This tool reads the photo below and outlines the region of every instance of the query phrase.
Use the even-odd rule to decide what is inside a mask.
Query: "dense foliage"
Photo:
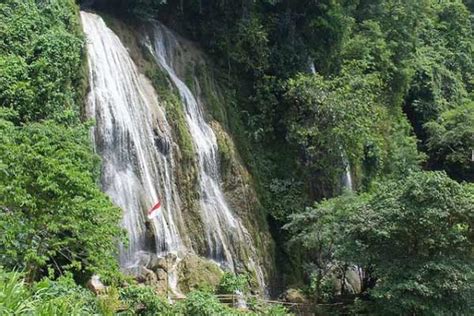
[[[0,265],[25,271],[29,281],[37,280],[46,275],[58,276],[72,270],[76,279],[84,281],[93,273],[100,271],[104,276],[112,276],[117,270],[115,255],[121,231],[118,226],[120,212],[98,188],[98,159],[93,151],[88,132],[89,126],[80,122],[80,112],[85,92],[85,83],[83,39],[79,24],[77,8],[72,1],[29,1],[8,0],[0,3],[0,206],[0,225],[2,233],[0,237]]]
[[[161,19],[200,44],[212,57],[228,104],[214,116],[234,135],[240,154],[254,176],[261,202],[266,209],[276,242],[283,286],[300,286],[318,302],[351,304],[351,312],[395,315],[472,314],[473,289],[474,209],[474,169],[471,157],[474,144],[474,64],[473,1],[397,0],[266,0],[214,1],[192,0],[82,0],[79,4],[114,13]],[[110,288],[105,296],[96,297],[79,286],[96,271],[110,280],[117,272],[116,245],[122,235],[118,225],[120,211],[98,190],[98,162],[88,138],[89,125],[81,121],[81,107],[86,91],[86,63],[77,7],[73,0],[7,0],[0,2],[0,230],[0,313],[73,314],[112,314],[121,307],[128,314],[177,314],[204,315],[240,313],[221,304],[211,292],[197,291],[172,307],[151,288],[132,285],[120,289]],[[247,291],[248,279],[226,273],[216,292]],[[283,308],[254,307],[259,314],[286,314]],[[354,193],[344,192],[343,174],[352,176]],[[349,279],[357,272],[362,279],[359,288]]]
[[[353,266],[362,267],[364,272],[362,288],[360,295],[364,301],[363,307],[384,315],[414,314],[425,315],[458,313],[466,315],[472,313],[474,267],[473,262],[474,237],[472,224],[474,220],[474,193],[472,184],[460,184],[450,179],[443,172],[421,172],[410,174],[406,179],[381,183],[368,193],[357,196],[343,196],[318,203],[304,213],[293,215],[292,220],[287,226],[293,233],[293,242],[301,244],[313,264],[310,269],[315,279],[315,293],[320,299],[324,297],[323,284],[331,276],[327,265],[341,266],[343,270]]]
[[[237,291],[243,293],[247,293],[249,289],[249,281],[246,275],[236,275],[232,273],[225,272],[222,277],[219,285],[217,289],[218,293],[223,294],[235,294]]]
[[[1,18],[0,33],[0,105],[13,109],[17,112],[17,118],[12,118],[16,123],[42,120],[48,118],[53,118],[63,122],[77,121],[83,96],[81,88],[84,73],[81,68],[83,63],[82,56],[83,44],[77,12],[72,1],[50,1],[44,4],[32,0],[24,1],[7,0],[0,3],[0,14]]]
[[[62,277],[56,281],[45,279],[31,287],[25,283],[22,275],[17,272],[7,272],[0,267],[0,314],[5,315],[68,315],[91,314],[99,312],[99,308],[98,303],[94,295],[89,291],[76,285],[70,277]]]
[[[325,198],[332,198],[343,192],[343,174],[349,170],[353,180],[353,188],[361,193],[360,199],[346,197],[325,203],[349,205],[355,210],[365,207],[364,200],[386,192],[376,191],[379,186],[391,190],[411,183],[400,180],[409,176],[412,182],[420,181],[417,191],[426,189],[426,195],[417,207],[424,212],[447,191],[456,184],[442,175],[415,173],[421,170],[443,170],[456,181],[472,181],[474,167],[471,158],[474,143],[472,114],[474,61],[471,1],[402,1],[394,0],[374,1],[288,1],[284,0],[240,1],[170,1],[159,8],[158,17],[201,43],[213,57],[218,66],[222,84],[228,87],[228,94],[235,98],[240,116],[235,117],[232,106],[227,110],[232,120],[241,120],[245,127],[243,132],[231,125],[227,126],[235,135],[245,134],[245,140],[236,135],[240,151],[256,178],[261,199],[268,213],[275,239],[278,243],[283,282],[301,286],[301,275],[307,275],[304,286],[321,292],[331,286],[334,275],[346,271],[330,268],[337,253],[333,247],[316,247],[308,254],[304,241],[285,244],[289,240],[298,240],[296,231],[280,229],[293,218],[290,225],[297,225],[293,216],[301,216],[306,219],[301,224],[317,223],[303,231],[309,236],[330,236],[339,234],[350,241],[356,237],[333,229],[347,227],[344,217],[330,214],[336,207],[328,209],[323,221],[317,221],[319,214],[301,213],[305,206]],[[471,272],[472,264],[458,262],[473,245],[466,241],[463,250],[454,247],[452,254],[440,249],[439,258],[424,258],[417,263],[443,270],[439,279],[430,280],[420,266],[402,265],[406,272],[404,276],[388,258],[380,283],[372,277],[370,287],[394,292],[392,301],[386,306],[386,298],[371,290],[364,290],[378,306],[384,305],[387,313],[429,313],[439,308],[445,312],[454,311],[458,285],[466,286],[466,275]],[[443,230],[443,213],[457,212],[451,203],[427,220],[433,225],[430,229],[440,229],[439,241],[452,246],[451,231]],[[404,210],[386,204],[387,209],[373,209],[396,222]],[[427,291],[415,298],[401,295],[402,288],[419,287]],[[451,198],[460,203],[473,202],[472,196],[455,189]],[[316,282],[309,275],[318,270],[330,271],[331,276]],[[407,250],[410,241],[397,235],[390,241]],[[441,192],[431,192],[425,183],[433,177],[442,179],[434,181]],[[377,247],[377,240],[369,239],[364,248]],[[380,222],[378,229],[390,228],[390,222]],[[459,219],[460,226],[473,224],[465,219]],[[359,245],[347,245],[355,252]],[[417,233],[418,227],[412,227],[411,235]],[[329,298],[320,292],[317,299]],[[392,193],[402,195],[402,187]],[[467,308],[460,298],[459,308]],[[464,294],[469,295],[469,288],[463,287]],[[393,218],[383,212],[393,212]]]
[[[472,166],[472,162],[465,158],[472,155],[472,145],[474,137],[474,101],[470,101],[455,108],[444,112],[434,121],[430,121],[424,125],[428,135],[427,145],[427,149],[432,158],[433,164],[436,168],[440,168],[446,170],[456,178],[463,179],[472,182],[474,181],[474,169]]]
[[[376,3],[369,1],[242,1],[229,3],[222,1],[169,1],[160,8],[161,17],[173,23],[179,22],[189,35],[201,41],[216,58],[229,79],[239,86],[241,106],[249,115],[243,117],[259,145],[271,142],[276,138],[287,138],[290,146],[294,146],[294,139],[288,136],[293,120],[287,118],[295,115],[293,106],[284,101],[285,95],[294,93],[296,82],[301,81],[301,72],[308,72],[312,66],[329,89],[340,89],[335,94],[350,104],[366,104],[372,115],[388,112],[381,120],[386,138],[378,152],[383,155],[384,149],[405,143],[411,132],[405,128],[406,116],[400,112],[405,111],[422,143],[420,148],[430,154],[430,160],[437,160],[436,155],[426,147],[429,140],[424,125],[437,120],[443,112],[463,105],[471,98],[473,65],[473,35],[469,10],[459,1],[380,1]],[[365,131],[342,125],[357,137],[364,137]],[[350,119],[361,120],[360,112],[354,112]],[[350,156],[358,154],[350,148],[342,148]],[[398,148],[389,153],[396,156],[396,150],[406,152],[406,148]],[[302,86],[304,93],[311,94],[310,87]],[[303,153],[311,144],[301,144]],[[332,102],[343,111],[345,105]],[[365,146],[372,146],[370,139],[365,141]],[[303,100],[312,108],[311,100]],[[350,161],[356,168],[360,162]],[[380,130],[370,136],[380,136]]]
[[[96,184],[98,173],[96,156],[92,154],[87,127],[66,127],[52,122],[32,123],[19,127],[5,120],[0,120],[0,171],[0,191],[2,210],[0,217],[0,225],[2,232],[0,239],[0,246],[4,250],[0,258],[2,265],[28,270],[32,279],[47,274],[47,267],[61,274],[66,270],[75,270],[77,278],[83,273],[90,274],[97,268],[112,272],[115,265],[113,256],[120,230],[117,225],[110,225],[118,222],[120,213],[113,207]]]
[[[220,315],[270,315],[274,316],[289,315],[288,311],[280,305],[256,305],[252,307],[253,311],[239,311],[219,302],[212,292],[193,291],[185,299],[170,305],[165,298],[158,296],[152,287],[132,285],[119,289],[110,286],[102,295],[97,296],[87,289],[76,284],[70,275],[63,276],[54,281],[46,278],[31,286],[24,282],[24,275],[17,272],[8,272],[0,267],[0,315],[7,315],[142,315],[199,315],[203,316]]]

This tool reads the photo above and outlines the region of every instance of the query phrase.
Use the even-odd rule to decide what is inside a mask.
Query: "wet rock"
[[[146,284],[147,285],[154,286],[158,283],[158,279],[155,273],[151,270],[143,266],[139,267],[138,272],[135,278],[137,282]]]
[[[332,280],[334,293],[338,295],[345,294],[357,294],[361,292],[362,288],[362,281],[363,271],[358,266],[349,267],[344,270],[340,267],[334,266],[329,269],[327,277]]]
[[[147,267],[152,257],[156,255],[153,254],[145,251],[141,251],[136,254],[137,264],[136,262],[137,266],[142,266]]]
[[[175,266],[178,259],[177,255],[173,253],[169,253],[165,255],[167,256],[160,256],[162,257],[156,256],[152,257],[147,266],[150,269],[154,271],[158,269],[162,269],[166,271],[169,271],[174,266]]]
[[[176,265],[178,260],[178,256],[176,254],[172,253],[168,253],[165,257],[164,265],[163,269],[167,271],[171,271]]]
[[[166,271],[162,269],[157,269],[155,273],[157,277],[157,278],[159,281],[166,280],[168,276]]]
[[[168,297],[170,291],[169,290],[167,283],[164,281],[159,281],[154,287],[157,294],[162,297]]]
[[[346,287],[347,291],[352,294],[357,294],[361,292],[362,290],[362,279],[361,279],[363,272],[360,267],[350,267],[346,273],[345,277]]]
[[[237,299],[236,300],[234,304],[234,307],[238,309],[243,311],[248,310],[248,308],[246,300],[244,294],[240,291],[236,291],[235,294]]]
[[[93,275],[86,285],[90,290],[96,294],[96,295],[105,293],[106,289],[106,286],[100,281],[100,277],[97,275]]]
[[[156,274],[152,271],[146,268],[143,268],[143,270],[145,278],[145,284],[150,285],[154,285],[156,284],[158,280]]]
[[[165,257],[159,257],[155,255],[151,257],[150,260],[147,265],[147,268],[153,271],[157,272],[157,270],[162,269],[166,270],[168,267],[168,265]]]
[[[169,153],[171,148],[170,144],[166,138],[164,137],[162,137],[157,129],[154,129],[154,142],[155,146],[163,155],[167,156]]]

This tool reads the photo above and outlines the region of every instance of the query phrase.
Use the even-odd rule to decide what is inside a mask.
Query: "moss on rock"
[[[188,254],[179,264],[178,268],[179,272],[179,289],[184,293],[199,289],[214,290],[220,282],[223,272],[215,262],[205,259],[193,254]]]
[[[267,279],[272,279],[275,267],[274,262],[274,244],[270,234],[264,211],[255,189],[255,182],[242,160],[238,149],[234,141],[234,137],[241,139],[245,138],[240,128],[231,128],[240,126],[238,117],[231,106],[236,103],[228,91],[218,84],[212,68],[208,66],[203,56],[191,59],[195,67],[186,67],[187,71],[193,70],[194,74],[187,74],[188,77],[196,78],[192,87],[199,100],[210,115],[208,120],[215,133],[218,145],[221,177],[223,181],[223,187],[227,202],[240,218],[253,239],[259,258],[259,264],[264,266]],[[245,246],[239,250],[238,257],[244,262],[246,271],[238,271],[242,273],[248,273],[255,280],[255,273],[248,263],[251,256],[248,250]],[[232,117],[231,121],[227,117]]]

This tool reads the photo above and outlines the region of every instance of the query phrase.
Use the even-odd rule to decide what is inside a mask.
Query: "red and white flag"
[[[148,212],[148,218],[151,219],[157,216],[161,208],[161,203],[158,199],[158,201]]]

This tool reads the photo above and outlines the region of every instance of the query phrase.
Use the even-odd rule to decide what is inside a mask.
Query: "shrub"
[[[48,316],[51,315],[76,315],[97,314],[99,311],[95,296],[89,291],[75,284],[70,275],[62,277],[55,281],[46,278],[35,284],[30,287],[24,280],[25,275],[16,271],[10,272],[0,268],[0,315],[23,315],[27,314]]]
[[[0,266],[0,315],[16,315],[25,314],[33,311],[35,302],[31,297],[31,293],[25,285],[22,274],[18,272],[7,272]]]
[[[218,300],[212,293],[200,291],[194,291],[189,293],[187,297],[178,307],[179,311],[186,315],[202,316],[219,315],[229,313],[229,309],[218,301]]]
[[[249,288],[249,281],[247,275],[241,275],[243,274],[237,275],[233,273],[227,272],[223,274],[223,275],[217,289],[218,293],[223,294],[233,294],[237,291],[244,293],[248,292]]]
[[[149,287],[132,285],[132,286],[127,287],[120,290],[120,299],[125,303],[128,308],[128,311],[133,314],[138,313],[141,315],[172,315],[172,307],[166,302],[164,298],[159,297],[153,289]]]

